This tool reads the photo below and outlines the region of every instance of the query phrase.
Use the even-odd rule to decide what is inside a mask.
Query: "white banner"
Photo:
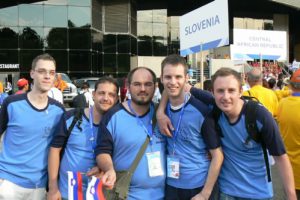
[[[202,50],[206,50],[230,44],[229,43],[228,4],[228,0],[216,0],[212,2],[180,17],[180,54],[183,56],[201,51],[201,43],[202,45]]]
[[[271,60],[276,60],[285,61],[287,58],[287,40],[285,31],[276,31],[256,30],[234,29],[234,43],[231,47],[231,59],[236,60],[247,60],[260,59],[260,56],[262,56],[262,59]]]

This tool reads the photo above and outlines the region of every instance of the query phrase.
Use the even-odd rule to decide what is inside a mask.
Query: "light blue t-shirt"
[[[46,186],[47,178],[47,170],[49,145],[52,139],[55,127],[56,126],[64,111],[63,106],[51,98],[48,98],[48,105],[43,109],[36,109],[29,101],[26,94],[9,96],[4,102],[0,114],[0,133],[6,131],[3,140],[2,150],[0,154],[0,178],[8,180],[20,186],[27,188],[42,188]]]
[[[230,123],[224,113],[220,116],[219,123],[221,129],[224,136],[221,138],[222,148],[224,155],[224,159],[221,171],[219,177],[219,186],[221,191],[226,194],[243,198],[260,199],[271,198],[273,195],[272,186],[272,182],[268,182],[267,177],[265,162],[262,149],[261,144],[251,140],[247,143],[245,142],[249,135],[245,126],[245,107],[244,107],[236,123]],[[285,149],[279,133],[279,131],[275,121],[267,110],[263,106],[259,106],[257,113],[257,125],[261,132],[262,138],[265,142],[268,150],[271,155],[279,156],[285,153]]]
[[[94,124],[90,124],[90,121],[84,113],[82,116],[82,121],[78,129],[78,121],[75,125],[68,139],[60,165],[59,174],[59,189],[63,198],[68,198],[68,176],[67,171],[82,172],[83,193],[85,195],[88,183],[88,177],[84,174],[96,165],[94,154],[94,150],[98,131],[98,125]],[[63,146],[67,137],[67,130],[70,126],[74,118],[75,109],[67,112],[65,117],[61,121],[58,127],[57,127],[55,135],[51,145],[53,147],[59,148]]]
[[[150,117],[148,112],[143,116],[138,119],[124,108],[121,103],[110,110],[103,118],[100,125],[97,142],[96,155],[103,153],[109,153],[112,157],[114,166],[116,171],[127,170],[129,169],[146,138],[147,134],[144,128],[141,124],[141,119],[145,125],[149,122]],[[165,139],[158,132],[157,127],[153,134],[151,143],[149,143],[145,153],[139,163],[134,173],[130,184],[128,200],[136,199],[145,200],[159,200],[164,199],[165,177],[166,176],[165,169]],[[160,152],[163,172],[163,176],[149,177],[148,164],[146,153],[157,152]]]
[[[177,135],[173,132],[173,137],[167,139],[167,145],[168,155],[173,155],[174,147],[175,142],[175,157],[179,158],[180,166],[180,175],[178,179],[172,178],[167,177],[167,184],[174,187],[178,188],[187,189],[192,189],[204,186],[208,172],[208,169],[210,164],[210,160],[208,158],[208,152],[207,145],[205,144],[201,134],[201,130],[202,124],[204,120],[204,116],[209,112],[208,106],[207,106],[192,96],[187,102],[184,107],[177,110],[172,110],[171,108],[167,108],[167,112],[175,129],[177,128],[179,119],[182,112],[182,118],[179,127]]]

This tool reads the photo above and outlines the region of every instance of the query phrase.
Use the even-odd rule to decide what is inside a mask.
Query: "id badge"
[[[161,156],[159,151],[155,152],[146,153],[147,158],[148,162],[148,166],[149,176],[151,177],[162,176],[163,174],[162,166],[161,161]]]
[[[167,156],[167,177],[172,178],[179,179],[180,173],[179,174],[180,165],[179,158],[178,158],[174,156]]]

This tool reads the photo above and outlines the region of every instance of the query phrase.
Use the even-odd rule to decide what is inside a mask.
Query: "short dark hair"
[[[168,56],[162,61],[161,66],[161,74],[163,74],[163,70],[164,68],[167,64],[176,65],[180,64],[183,65],[184,69],[184,73],[187,74],[188,65],[187,64],[185,58],[181,57],[182,56],[175,54],[173,54]]]
[[[99,81],[98,79],[95,84],[95,89],[94,87],[95,91],[96,91],[99,85],[105,83],[109,83],[113,84],[116,88],[116,92],[118,95],[119,87],[119,86],[116,79],[113,78],[108,76],[104,76],[100,78],[99,77]]]
[[[237,80],[239,84],[239,88],[242,88],[242,79],[240,73],[239,73],[236,71],[230,68],[227,68],[223,67],[216,71],[214,75],[213,74],[211,81],[212,79],[212,89],[214,89],[214,83],[218,77],[226,77],[232,75]]]
[[[203,89],[207,91],[212,91],[212,83],[211,79],[208,79],[204,81],[203,84]]]
[[[152,76],[153,83],[155,84],[156,82],[156,75],[153,70],[150,69],[146,67],[139,67],[135,68],[129,72],[127,76],[127,80],[128,84],[131,84],[132,80],[132,78],[134,74],[137,70],[144,69],[148,71],[149,71]]]
[[[53,62],[55,67],[56,67],[56,62],[55,60],[50,54],[46,53],[44,54],[42,54],[35,57],[32,62],[32,69],[33,71],[36,67],[36,63],[40,60],[46,60],[51,61]]]

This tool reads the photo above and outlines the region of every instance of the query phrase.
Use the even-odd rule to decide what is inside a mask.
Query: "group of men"
[[[55,60],[47,53],[33,59],[30,75],[34,82],[32,90],[26,94],[11,96],[5,100],[0,112],[0,133],[5,132],[0,159],[0,199],[22,199],[38,200],[47,198],[45,188],[48,183],[49,188],[47,199],[68,199],[68,171],[78,172],[83,175],[83,190],[86,191],[88,177],[93,176],[101,177],[104,186],[109,189],[113,188],[117,178],[117,172],[127,170],[131,167],[143,144],[149,139],[145,152],[139,161],[131,179],[127,199],[156,199],[183,200],[187,199],[200,200],[213,199],[213,191],[217,178],[220,192],[219,200],[273,199],[272,184],[268,179],[261,144],[251,141],[246,142],[248,134],[245,127],[245,107],[248,102],[240,98],[242,94],[242,80],[236,71],[225,68],[218,70],[212,78],[212,89],[214,97],[208,92],[192,88],[187,92],[187,65],[184,58],[177,55],[171,55],[165,58],[161,65],[161,81],[164,87],[165,93],[158,111],[152,101],[155,90],[156,76],[151,69],[144,67],[134,68],[128,75],[128,89],[132,99],[118,104],[118,85],[114,79],[107,77],[100,78],[97,82],[93,93],[94,105],[81,111],[77,109],[66,112],[62,105],[47,96],[54,82],[56,71]],[[287,199],[296,200],[296,196],[292,169],[276,124],[272,116],[264,107],[260,105],[256,120],[269,154],[274,156],[284,183]],[[211,114],[214,104],[222,111],[217,123]],[[221,137],[216,128],[216,122],[224,135]],[[154,124],[156,114],[159,126]]]

